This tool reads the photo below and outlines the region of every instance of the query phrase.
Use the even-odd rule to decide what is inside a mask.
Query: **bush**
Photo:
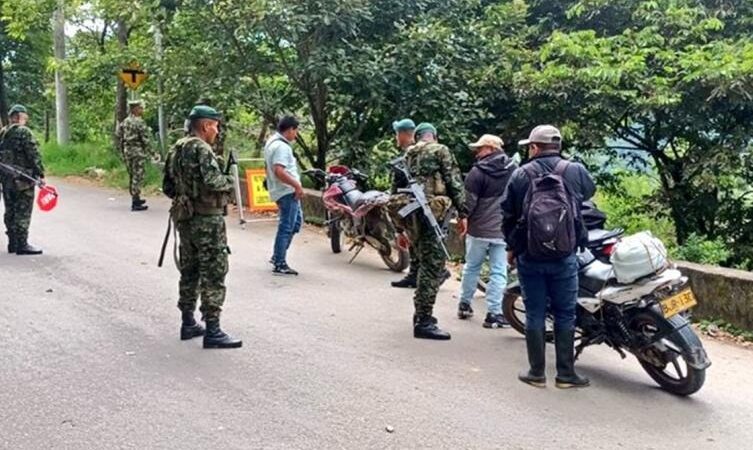
[[[708,240],[695,234],[691,234],[683,245],[678,247],[673,257],[691,262],[714,265],[718,265],[728,260],[732,254],[724,241],[719,238],[712,240]]]
[[[42,155],[46,170],[49,175],[60,176],[78,176],[92,178],[91,169],[100,169],[104,171],[103,181],[109,186],[124,189],[128,189],[128,174],[124,164],[118,155],[114,151],[109,143],[97,143],[71,144],[63,146],[53,143],[47,143],[42,146]],[[146,192],[157,192],[161,186],[162,179],[161,168],[147,161],[144,186]]]

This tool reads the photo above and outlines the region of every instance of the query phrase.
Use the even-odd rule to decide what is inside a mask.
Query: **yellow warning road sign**
[[[144,83],[148,77],[148,75],[136,65],[134,65],[120,71],[119,77],[127,87],[133,90],[137,90],[140,85]]]
[[[253,211],[276,211],[277,207],[275,202],[270,199],[269,192],[264,187],[264,182],[266,175],[266,171],[263,169],[246,169],[246,176],[248,192],[249,209]]]

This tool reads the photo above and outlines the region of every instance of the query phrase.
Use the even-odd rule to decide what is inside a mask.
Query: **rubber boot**
[[[402,279],[391,283],[391,286],[397,288],[411,288],[415,289],[417,286],[417,279],[415,275],[409,274]]]
[[[545,362],[545,329],[535,330],[526,329],[526,341],[529,364],[530,368],[522,372],[518,376],[519,380],[532,386],[541,388],[546,387]]]
[[[591,383],[588,378],[580,376],[574,371],[574,329],[559,329],[555,326],[556,370],[557,368],[556,383],[556,387],[562,389],[586,387]]]
[[[434,318],[430,315],[419,315],[414,326],[414,338],[436,340],[450,340],[451,336],[448,332],[441,330],[437,325]]]
[[[419,315],[415,314],[413,316],[413,324],[414,326],[418,323],[419,319]],[[438,323],[438,319],[436,317],[432,316],[430,316],[431,320],[434,324],[436,324]]]
[[[206,319],[206,330],[203,341],[203,348],[208,349],[242,348],[242,341],[234,338],[223,332],[220,327],[219,318]]]
[[[203,336],[205,332],[204,328],[199,324],[195,320],[193,311],[182,311],[182,323],[180,331],[180,340],[189,340],[195,337]]]
[[[16,253],[17,245],[16,238],[14,234],[12,233],[7,233],[8,237],[8,241],[7,250],[9,254],[13,254]]]
[[[132,205],[131,210],[134,211],[143,211],[148,209],[148,207],[145,200],[141,200],[139,196],[135,196],[133,197],[132,198]]]
[[[20,237],[15,240],[16,244],[15,251],[16,255],[40,255],[44,252],[42,249],[29,244],[26,238],[20,238]]]

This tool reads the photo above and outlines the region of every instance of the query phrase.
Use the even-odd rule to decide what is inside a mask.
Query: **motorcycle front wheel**
[[[705,381],[705,369],[693,368],[688,362],[685,356],[702,347],[702,343],[691,327],[686,325],[683,318],[678,315],[667,319],[647,313],[640,313],[631,322],[631,330],[641,334],[645,338],[650,340],[663,329],[658,322],[665,319],[670,327],[677,329],[677,331],[653,344],[645,351],[650,357],[638,358],[640,364],[650,377],[665,390],[673,394],[681,396],[689,396],[700,390]]]
[[[402,272],[410,265],[410,259],[408,251],[400,249],[396,242],[392,241],[390,244],[390,252],[379,252],[383,261],[391,271],[398,272]]]
[[[342,241],[340,225],[339,220],[332,220],[330,216],[329,220],[330,220],[328,228],[328,234],[330,238],[331,247],[332,253],[338,254],[342,251],[341,247]]]

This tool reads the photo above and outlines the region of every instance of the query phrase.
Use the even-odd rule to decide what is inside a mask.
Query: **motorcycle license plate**
[[[660,305],[665,318],[669,318],[689,309],[698,304],[697,301],[691,289],[686,289],[679,293],[665,299],[660,302]]]

